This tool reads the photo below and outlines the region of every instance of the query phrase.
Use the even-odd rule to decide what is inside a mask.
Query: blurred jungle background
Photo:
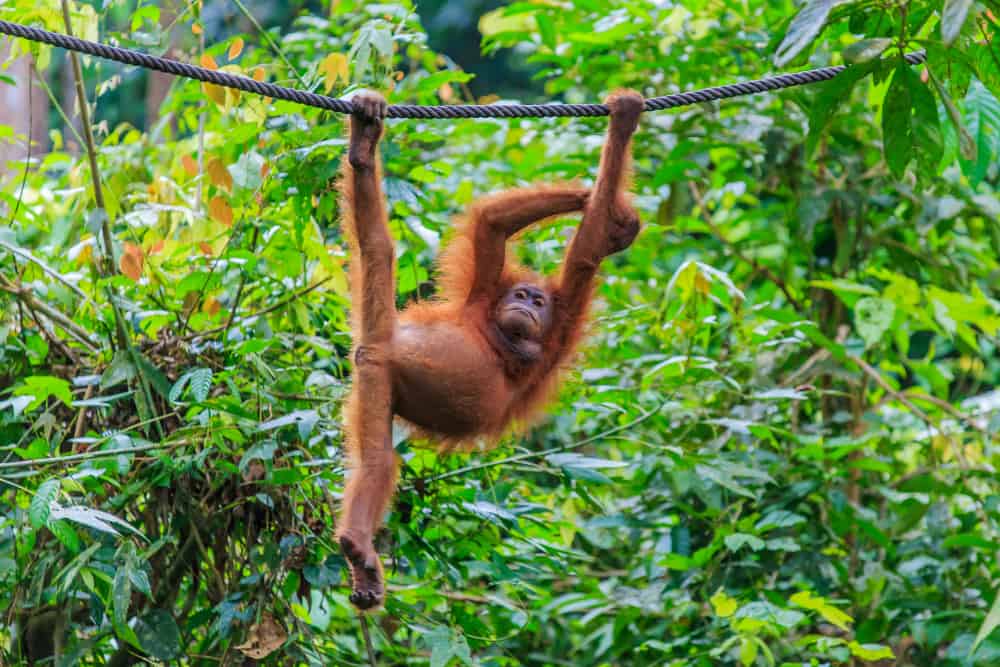
[[[598,0],[363,2],[5,0],[0,17],[334,96],[376,87],[396,103],[595,101],[623,86],[649,97],[833,64],[851,66],[833,82],[645,115],[636,138],[633,192],[645,227],[633,248],[606,263],[590,342],[545,422],[490,452],[438,457],[397,431],[394,443],[403,463],[400,490],[379,541],[391,587],[386,609],[368,617],[376,665],[513,666],[910,665],[956,667],[1000,665],[1000,388],[1000,54],[997,0],[688,0]],[[340,404],[350,380],[347,280],[336,190],[346,131],[342,116],[87,58],[3,37],[0,43],[0,665],[371,665],[332,531],[344,481]],[[432,297],[434,261],[458,211],[480,194],[539,181],[593,180],[606,118],[389,122],[382,155],[398,259],[398,304]],[[517,252],[541,271],[554,269],[577,221],[571,218],[526,233]],[[908,66],[901,55],[926,49],[928,65]]]

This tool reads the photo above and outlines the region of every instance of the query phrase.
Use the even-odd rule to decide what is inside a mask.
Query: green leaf
[[[115,354],[111,364],[107,368],[102,375],[100,385],[103,389],[132,380],[136,374],[136,370],[129,356],[127,351],[119,350]]]
[[[69,382],[61,378],[50,376],[27,376],[13,392],[14,396],[30,396],[34,398],[25,409],[29,411],[41,405],[50,397],[54,397],[68,407],[73,401]]]
[[[982,642],[995,630],[1000,626],[1000,590],[995,595],[994,601],[977,634],[974,641],[971,646],[968,653],[970,657],[974,654]]]
[[[725,537],[724,542],[729,551],[734,552],[739,551],[743,546],[747,546],[754,551],[759,551],[765,548],[766,544],[763,540],[756,536],[744,533],[735,533]]]
[[[241,188],[251,190],[255,190],[260,187],[263,181],[262,172],[265,161],[261,155],[254,151],[249,151],[240,155],[238,161],[228,167],[234,183]]]
[[[877,58],[893,43],[893,39],[889,38],[871,38],[860,40],[846,47],[843,51],[843,56],[846,62],[853,64],[867,63]]]
[[[498,525],[505,525],[509,522],[517,522],[517,517],[507,510],[495,504],[483,501],[461,503],[463,507],[479,517]]]
[[[170,613],[162,609],[154,609],[143,616],[138,620],[135,629],[137,639],[141,647],[153,657],[162,661],[172,660],[181,654],[181,640],[179,628]]]
[[[66,507],[57,507],[53,509],[51,514],[53,518],[69,520],[105,533],[117,536],[121,534],[114,526],[126,529],[136,535],[145,539],[141,532],[126,521],[114,515],[104,511],[84,506],[75,505]]]
[[[944,151],[944,147],[937,102],[929,87],[921,81],[918,75],[912,69],[907,68],[907,79],[913,105],[913,137],[917,163],[923,176],[928,177],[936,175]]]
[[[947,114],[959,138],[959,149],[962,157],[968,161],[976,160],[977,144],[965,126],[960,112],[946,89],[942,86],[937,77],[932,74],[931,79],[945,108]]]
[[[892,660],[896,657],[890,647],[875,644],[861,644],[853,640],[847,643],[852,655],[866,661],[888,660]]]
[[[897,68],[884,97],[882,115],[883,146],[885,159],[893,175],[897,178],[901,178],[913,156],[913,130],[911,120],[911,97],[904,65]]]
[[[865,342],[867,347],[871,347],[878,343],[881,338],[891,325],[895,314],[895,304],[891,301],[886,299],[873,297],[866,297],[859,300],[855,305],[854,311],[855,317],[855,325],[859,334]]]
[[[431,93],[436,92],[443,84],[455,82],[462,83],[467,82],[473,78],[472,74],[458,70],[442,70],[429,75],[421,79],[417,87],[417,91]]]
[[[835,0],[809,0],[792,21],[783,40],[776,51],[775,61],[778,66],[783,66],[789,62],[814,40],[824,26]]]
[[[78,535],[74,528],[66,521],[62,520],[50,520],[47,524],[48,528],[59,541],[71,552],[75,554],[79,552],[80,548],[80,540]]]
[[[29,510],[29,518],[31,523],[36,529],[46,525],[50,517],[52,505],[60,489],[60,481],[57,479],[49,479],[42,483],[38,488],[30,503]]]
[[[132,564],[129,564],[126,569],[130,581],[133,587],[148,596],[152,597],[152,593],[148,576],[144,570],[138,568]]]
[[[199,367],[187,371],[179,377],[177,381],[172,385],[168,394],[168,400],[174,403],[178,402],[183,395],[185,388],[189,386],[191,391],[192,396],[198,403],[207,399],[211,386],[213,373],[210,368]]]
[[[115,573],[112,589],[112,595],[114,618],[116,623],[125,625],[128,617],[128,610],[130,605],[131,593],[131,582],[124,567],[119,567]]]
[[[191,371],[190,384],[192,394],[196,401],[201,402],[207,399],[211,385],[213,373],[210,368],[198,368]]]
[[[746,667],[753,665],[756,660],[758,652],[758,644],[756,638],[752,636],[745,636],[740,638],[740,662]]]
[[[424,642],[431,650],[430,667],[446,667],[451,658],[455,657],[455,652],[452,646],[452,631],[446,626],[437,626],[424,636]]]
[[[943,43],[947,46],[951,46],[961,33],[961,31],[966,21],[970,9],[973,3],[972,0],[945,0],[942,12],[941,23],[941,33]]]
[[[547,15],[540,13],[536,13],[535,18],[543,44],[554,51],[558,43],[558,37],[557,32],[551,19]]]

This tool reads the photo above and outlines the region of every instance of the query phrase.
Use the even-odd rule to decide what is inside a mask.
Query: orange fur
[[[373,538],[394,493],[398,468],[391,440],[392,419],[399,416],[413,426],[417,435],[437,443],[443,452],[469,448],[478,442],[493,443],[511,429],[524,429],[535,421],[556,393],[561,378],[583,336],[598,267],[604,258],[629,246],[638,231],[638,218],[625,199],[631,137],[643,107],[640,96],[621,92],[608,99],[612,114],[597,180],[591,192],[574,185],[554,185],[515,190],[479,199],[456,224],[456,232],[439,260],[439,297],[395,313],[394,252],[389,234],[376,145],[381,135],[385,101],[371,93],[355,99],[362,111],[352,117],[349,160],[345,161],[342,188],[344,230],[351,249],[352,326],[354,337],[354,384],[345,408],[345,432],[351,472],[344,496],[344,506],[338,534],[353,575],[352,603],[364,609],[381,604],[385,589]],[[543,278],[506,257],[506,242],[521,230],[546,218],[582,210],[584,214],[558,276]],[[529,284],[539,304],[549,302],[547,320],[538,309],[532,317],[536,327],[529,336],[499,328],[498,304],[508,295],[520,293]],[[522,317],[524,300],[506,312]]]

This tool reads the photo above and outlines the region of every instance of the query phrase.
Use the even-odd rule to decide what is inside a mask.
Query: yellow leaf
[[[853,640],[849,642],[848,647],[853,655],[866,661],[889,660],[893,660],[895,656],[891,648],[877,644],[862,644]]]
[[[196,160],[190,156],[184,155],[181,159],[184,171],[190,176],[196,176],[198,173],[198,164]]]
[[[129,243],[125,243],[119,266],[122,274],[136,282],[140,278],[142,273],[143,257],[142,250],[136,245]]]
[[[208,206],[208,211],[211,218],[221,223],[227,227],[233,226],[234,215],[232,209],[224,198],[220,196],[216,196],[211,199]]]
[[[815,611],[821,615],[825,620],[841,629],[849,632],[850,626],[853,622],[853,618],[838,608],[832,605],[825,599],[819,596],[813,596],[809,591],[801,591],[791,596],[790,601],[795,605]]]
[[[320,63],[319,70],[324,76],[324,87],[327,94],[334,88],[338,81],[342,80],[345,84],[349,82],[349,72],[348,61],[345,55],[341,53],[331,53]]]
[[[244,46],[244,41],[241,37],[237,37],[230,46],[227,54],[230,61],[234,60],[242,53]]]
[[[726,618],[735,613],[738,608],[738,601],[727,594],[721,588],[709,599],[716,615],[721,618]]]
[[[93,243],[87,243],[80,248],[79,252],[76,256],[76,261],[78,265],[84,265],[92,262],[93,256]]]
[[[195,23],[191,25],[191,30],[194,35],[201,35],[203,31],[203,30],[200,24]]]
[[[202,82],[202,89],[205,95],[214,103],[221,107],[225,107],[226,101],[226,89],[215,85]]]

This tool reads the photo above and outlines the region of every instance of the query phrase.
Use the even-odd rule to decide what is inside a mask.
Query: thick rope
[[[116,47],[6,21],[0,20],[0,33],[50,45],[110,60],[243,91],[345,114],[354,111],[350,101],[258,81],[248,77],[205,68],[124,48]],[[428,106],[403,104],[389,106],[387,115],[391,118],[414,118],[437,119],[442,118],[561,117],[607,116],[610,112],[605,104],[566,104],[560,103],[530,104],[498,103],[490,105],[450,105]],[[655,111],[782,89],[829,80],[846,70],[847,66],[840,65],[793,73],[788,73],[762,79],[645,99],[645,111]],[[925,52],[919,51],[902,56],[908,64],[919,64],[926,60]]]

